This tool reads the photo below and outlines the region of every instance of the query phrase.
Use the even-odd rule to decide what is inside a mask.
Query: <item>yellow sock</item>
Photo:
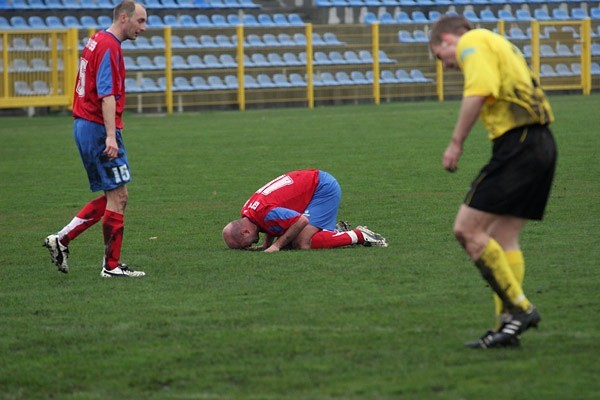
[[[522,309],[527,310],[531,305],[524,294],[521,285],[517,280],[509,264],[508,258],[506,254],[499,244],[491,237],[479,259],[475,263],[479,269],[483,277],[490,285],[494,291],[505,304]]]
[[[511,251],[505,252],[506,258],[516,280],[522,287],[524,279],[525,262],[524,260],[523,253],[519,250],[515,250]],[[503,322],[501,316],[508,311],[502,301],[498,295],[494,293],[494,299],[496,316],[497,324],[496,328],[499,329]]]

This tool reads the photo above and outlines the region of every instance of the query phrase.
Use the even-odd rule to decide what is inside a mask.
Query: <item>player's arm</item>
[[[481,109],[485,101],[485,96],[468,96],[463,98],[459,114],[452,136],[451,141],[444,153],[443,158],[443,167],[448,171],[453,172],[456,170],[458,161],[462,153],[464,143],[468,136],[479,115]]]
[[[309,219],[302,214],[286,231],[282,236],[265,250],[265,252],[276,252],[283,248],[293,241],[300,233],[309,223]]]
[[[102,98],[102,113],[107,136],[106,139],[106,147],[103,153],[107,154],[112,159],[116,158],[118,154],[118,146],[116,140],[116,100],[114,95],[110,95]]]

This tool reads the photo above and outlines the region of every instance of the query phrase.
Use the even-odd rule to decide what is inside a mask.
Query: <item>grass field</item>
[[[72,138],[71,117],[1,118],[0,137],[0,399],[597,399],[600,392],[599,276],[600,242],[600,96],[551,96],[557,122],[552,126],[561,152],[555,185],[544,222],[528,224],[521,239],[527,263],[525,291],[543,315],[541,327],[523,335],[521,349],[480,351],[465,348],[462,343],[480,336],[493,322],[491,292],[453,238],[450,230],[458,207],[471,180],[489,156],[490,146],[480,124],[469,138],[457,174],[447,174],[440,164],[457,113],[458,103],[414,103],[237,112],[210,112],[170,116],[126,116],[125,138],[132,170],[122,260],[147,272],[141,280],[109,280],[100,278],[102,238],[99,223],[71,244],[70,274],[58,273],[41,244],[45,236],[62,228],[92,196]],[[317,167],[336,175],[344,191],[339,217],[355,225],[365,224],[387,237],[390,248],[357,248],[269,254],[227,250],[221,238],[221,227],[236,216],[250,194],[268,180],[290,169]]]

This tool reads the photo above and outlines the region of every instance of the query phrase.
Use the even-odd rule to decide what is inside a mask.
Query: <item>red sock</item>
[[[119,265],[124,227],[124,219],[123,215],[112,211],[106,210],[102,225],[105,245],[104,268],[111,270],[115,268]]]
[[[86,230],[95,224],[101,219],[105,212],[107,202],[106,197],[102,195],[91,201],[84,206],[72,221],[59,232],[59,236],[63,236],[60,241],[63,245],[67,245]]]
[[[360,243],[362,239],[362,234],[357,231],[352,231],[344,232],[323,230],[312,236],[311,243],[311,249],[330,248],[340,247]]]

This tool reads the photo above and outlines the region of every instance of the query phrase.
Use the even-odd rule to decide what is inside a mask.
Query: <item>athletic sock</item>
[[[90,227],[97,223],[101,219],[105,212],[107,202],[106,197],[102,195],[86,204],[72,220],[69,224],[65,226],[62,230],[58,232],[60,243],[66,246],[77,237]]]
[[[115,268],[119,265],[124,227],[124,219],[123,215],[112,211],[106,210],[103,221],[103,231],[105,248],[105,252],[103,264],[104,268],[111,270]]]
[[[505,252],[508,263],[512,271],[515,278],[520,285],[523,286],[525,266],[525,262],[522,251],[518,250],[511,251]],[[496,328],[499,328],[502,324],[503,320],[502,315],[509,311],[508,310],[498,295],[494,294],[494,298],[495,308],[497,320],[497,324]]]
[[[345,231],[347,232],[322,230],[311,237],[311,249],[332,248],[346,246],[359,243],[359,239],[357,231]],[[362,240],[362,233],[361,238]]]
[[[491,237],[480,257],[475,263],[479,269],[483,277],[502,301],[509,309],[516,308],[526,311],[531,305],[524,294],[521,285],[517,280],[509,264],[507,256],[499,244]]]

